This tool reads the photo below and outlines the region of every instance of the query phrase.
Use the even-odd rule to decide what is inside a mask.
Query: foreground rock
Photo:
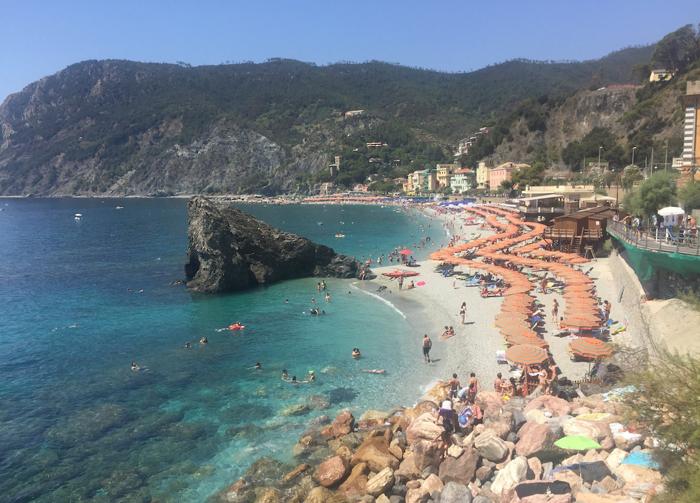
[[[188,288],[199,292],[216,293],[241,290],[259,285],[273,283],[281,280],[313,276],[349,278],[357,277],[361,266],[355,259],[337,254],[331,248],[316,244],[305,238],[279,230],[234,208],[218,204],[204,197],[196,196],[188,202],[189,238],[188,261],[185,267]]]

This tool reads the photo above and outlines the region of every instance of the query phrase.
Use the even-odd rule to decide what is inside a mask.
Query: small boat
[[[116,206],[115,209],[118,210],[124,209],[124,207],[122,206]]]
[[[345,234],[340,233],[336,233],[335,236],[335,238],[344,238],[345,236]]]
[[[74,220],[76,221],[80,221],[82,217],[82,214],[78,213],[77,212],[74,216]]]

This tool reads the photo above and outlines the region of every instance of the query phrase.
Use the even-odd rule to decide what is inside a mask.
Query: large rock
[[[519,439],[515,446],[516,454],[523,456],[531,456],[545,449],[551,448],[554,442],[557,438],[555,433],[549,425],[545,424],[540,424],[533,422],[526,422],[518,432]]]
[[[340,483],[346,475],[348,468],[346,461],[340,456],[336,455],[322,462],[318,467],[315,474],[316,478],[321,485],[325,487],[332,487]]]
[[[532,410],[541,410],[549,412],[552,416],[564,416],[570,414],[571,410],[571,404],[565,400],[551,395],[542,395],[536,398],[535,398],[528,403],[524,409],[525,413]]]
[[[440,479],[444,482],[454,482],[466,485],[474,478],[479,457],[475,449],[466,449],[457,459],[448,455],[440,465],[439,472]]]
[[[394,471],[388,467],[379,472],[368,480],[366,486],[366,492],[371,495],[376,497],[386,492],[394,483]]]
[[[470,490],[465,485],[450,481],[446,483],[441,493],[440,499],[440,503],[472,503],[472,495]]]
[[[404,477],[407,479],[414,479],[420,476],[422,472],[422,470],[418,468],[415,462],[415,456],[413,452],[408,452],[404,457],[395,473],[396,475]]]
[[[351,278],[359,276],[360,264],[354,259],[337,254],[330,248],[316,244],[305,238],[276,229],[233,207],[217,204],[202,196],[196,196],[188,202],[189,238],[188,259],[185,269],[188,287],[199,292],[215,293],[240,290],[263,284],[270,284],[281,280],[312,276]]]
[[[337,438],[341,436],[346,435],[352,432],[354,427],[355,420],[352,414],[349,410],[344,410],[339,413],[331,424],[330,429],[333,437]]]
[[[594,440],[599,441],[605,437],[611,435],[610,430],[607,424],[599,422],[591,422],[573,418],[564,422],[562,426],[565,435],[582,436],[590,438]]]
[[[399,466],[399,461],[389,450],[388,442],[382,437],[368,437],[352,456],[351,463],[353,465],[364,462],[373,472],[378,472],[387,467],[395,469]]]
[[[418,440],[412,445],[413,453],[413,460],[417,468],[421,471],[428,467],[432,467],[437,468],[438,465],[442,456],[442,450],[437,442],[425,440]]]
[[[506,443],[491,430],[484,430],[484,432],[477,437],[474,442],[474,445],[480,455],[489,460],[495,462],[499,462],[503,460],[508,453],[508,447]]]
[[[345,498],[332,492],[328,489],[320,486],[311,490],[308,495],[304,501],[304,503],[344,503],[346,502]]]
[[[406,437],[409,444],[412,444],[419,440],[437,441],[441,436],[444,430],[440,425],[436,424],[436,421],[433,415],[429,413],[424,413],[412,421],[406,432]]]
[[[353,467],[350,474],[343,483],[339,486],[338,491],[349,497],[354,497],[363,495],[368,481],[368,477],[367,475],[369,471],[368,467],[366,463],[359,463]]]
[[[495,494],[500,496],[503,493],[511,490],[522,481],[526,479],[528,467],[527,458],[520,456],[511,461],[497,473],[491,486],[490,490]]]

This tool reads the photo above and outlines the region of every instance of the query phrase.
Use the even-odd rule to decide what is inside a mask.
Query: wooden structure
[[[555,218],[552,226],[544,230],[544,238],[550,240],[554,249],[568,252],[581,253],[586,246],[591,246],[595,249],[603,240],[605,235],[607,220],[615,214],[615,210],[605,206],[599,206],[594,208],[589,208]]]

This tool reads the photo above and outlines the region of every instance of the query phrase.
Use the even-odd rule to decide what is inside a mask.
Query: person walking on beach
[[[466,324],[466,319],[467,307],[466,302],[463,302],[460,307],[459,314],[461,318],[461,322],[462,324]]]
[[[476,396],[478,392],[478,381],[476,377],[474,372],[472,372],[469,379],[468,384],[468,402],[472,404],[475,402]]]
[[[428,335],[426,334],[425,333],[423,340],[422,345],[424,360],[427,363],[431,363],[431,360],[429,354],[432,347],[432,342]]]
[[[552,309],[552,318],[556,323],[558,320],[559,305],[558,302],[555,298],[554,301]]]

